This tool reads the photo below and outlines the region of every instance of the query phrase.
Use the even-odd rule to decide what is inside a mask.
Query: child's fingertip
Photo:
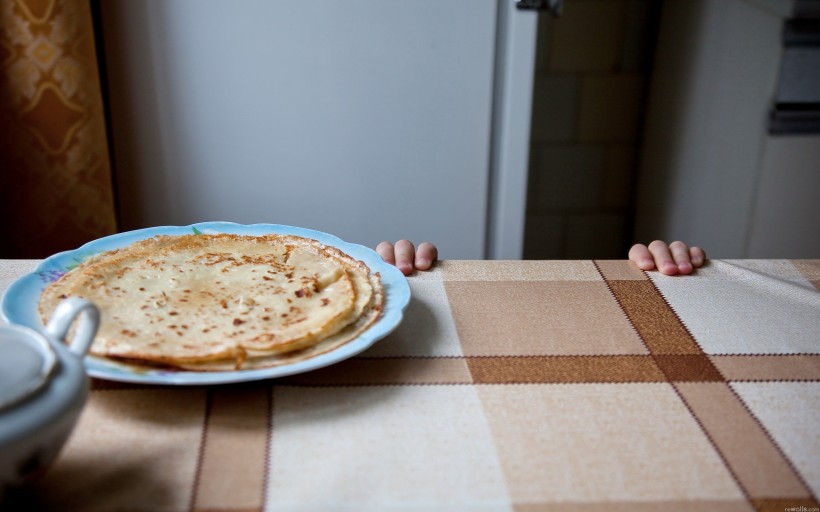
[[[667,261],[663,263],[660,269],[663,274],[668,275],[674,275],[678,273],[678,266],[672,262]]]

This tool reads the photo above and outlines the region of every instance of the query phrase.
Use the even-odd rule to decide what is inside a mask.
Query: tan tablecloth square
[[[510,488],[514,503],[582,503],[705,500],[744,501],[743,494],[691,415],[668,384],[579,384],[515,386],[484,386],[478,388]]]
[[[603,281],[503,281],[493,282],[447,281],[445,286],[458,333],[465,356],[507,355],[582,355],[647,354],[646,349],[615,302]]]

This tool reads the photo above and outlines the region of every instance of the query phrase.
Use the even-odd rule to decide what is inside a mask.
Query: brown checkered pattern
[[[501,262],[443,261],[432,271],[409,278],[413,297],[400,328],[362,355],[325,369],[270,382],[203,388],[142,387],[96,381],[88,407],[60,461],[45,478],[13,498],[45,509],[209,511],[307,510],[716,511],[817,511],[820,481],[820,261],[716,261],[686,278],[645,274],[624,261]]]

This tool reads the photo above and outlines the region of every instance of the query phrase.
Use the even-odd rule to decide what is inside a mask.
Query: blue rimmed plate
[[[205,222],[186,226],[163,226],[120,233],[92,241],[75,250],[58,253],[42,261],[33,272],[24,276],[10,285],[0,303],[2,314],[7,321],[41,329],[42,325],[37,308],[40,295],[48,285],[92,255],[126,246],[137,241],[159,235],[173,235],[226,233],[246,235],[282,234],[311,238],[339,249],[368,265],[372,272],[380,272],[385,294],[385,304],[382,316],[368,329],[353,340],[333,350],[304,361],[270,368],[219,372],[191,372],[137,367],[90,355],[86,357],[86,368],[89,376],[115,381],[148,384],[183,385],[206,385],[242,382],[274,378],[306,372],[336,363],[360,353],[390,333],[399,325],[410,299],[410,290],[406,279],[400,271],[383,261],[374,250],[360,245],[346,242],[335,236],[315,230],[275,224],[259,224],[245,225],[226,222]]]

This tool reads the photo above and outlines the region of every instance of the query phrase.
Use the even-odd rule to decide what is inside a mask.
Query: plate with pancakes
[[[41,329],[58,303],[67,297],[78,296],[93,301],[101,311],[101,325],[85,363],[89,376],[121,382],[181,385],[233,383],[286,376],[325,367],[361,353],[394,330],[401,321],[411,295],[406,278],[371,249],[319,231],[283,225],[207,222],[186,226],[165,226],[125,232],[92,241],[77,249],[56,254],[42,261],[33,272],[11,284],[2,298],[2,313],[7,321]]]

